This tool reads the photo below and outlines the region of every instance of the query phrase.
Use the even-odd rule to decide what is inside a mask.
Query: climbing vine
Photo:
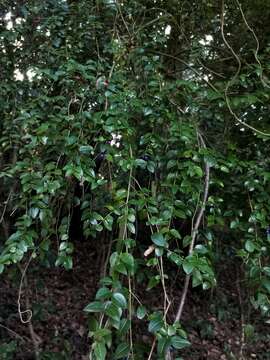
[[[242,353],[245,341],[245,330],[250,320],[244,309],[250,305],[264,316],[269,316],[270,269],[269,264],[269,120],[269,66],[267,62],[269,48],[263,26],[256,31],[259,10],[270,14],[270,7],[264,1],[246,2],[223,1],[220,7],[215,1],[189,2],[137,1],[5,1],[0,7],[1,88],[0,153],[0,272],[4,273],[19,265],[20,281],[17,309],[22,322],[31,323],[32,311],[20,301],[22,289],[27,283],[27,272],[33,263],[61,267],[68,271],[73,269],[73,254],[79,241],[90,241],[96,244],[101,261],[100,283],[94,299],[87,299],[84,310],[89,316],[89,359],[171,359],[193,345],[182,323],[187,294],[197,287],[205,294],[219,284],[220,261],[237,266],[242,281],[237,280],[237,290],[241,295],[241,285],[249,295],[241,305]],[[147,296],[157,290],[160,296],[159,306],[150,306]],[[137,332],[141,325],[150,340],[141,347]],[[32,330],[36,359],[43,355],[40,345]],[[172,287],[178,296],[172,296]]]

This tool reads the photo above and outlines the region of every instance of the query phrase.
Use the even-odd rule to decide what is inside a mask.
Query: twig
[[[175,60],[182,63],[183,64],[198,76],[213,90],[218,93],[220,93],[220,91],[209,81],[202,76],[199,71],[196,70],[193,66],[189,64],[185,61],[179,58],[172,55],[157,51],[153,51],[152,53],[159,54],[159,55],[167,57]]]
[[[241,293],[240,282],[239,278],[239,274],[237,271],[237,276],[236,287],[238,295],[240,311],[241,313],[241,338],[239,354],[239,360],[245,360],[244,353],[243,353],[245,345],[245,321],[243,305]]]
[[[163,287],[164,299],[164,316],[163,318],[166,323],[166,318],[168,310],[171,304],[171,302],[168,296],[166,288],[165,281],[163,265],[163,260],[161,255],[160,259],[160,263],[158,267],[159,269],[161,279],[162,289]]]
[[[7,210],[8,205],[14,194],[16,189],[17,182],[16,179],[13,183],[7,199],[1,216],[0,223],[0,224],[3,223],[4,234],[7,241],[8,237],[9,239],[10,233],[10,225],[9,221],[5,221],[5,214]],[[18,146],[15,144],[12,155],[11,167],[14,168],[15,165],[17,161]],[[9,215],[11,217],[16,210],[16,206]]]
[[[132,37],[127,24],[122,13],[121,8],[121,4],[120,4],[116,1],[117,8],[121,18],[126,29],[129,37],[132,42]]]
[[[201,60],[197,59],[198,63],[204,68],[211,73],[215,74],[216,75],[221,78],[226,78],[225,76],[217,72],[212,69],[211,69],[205,65],[203,63]]]
[[[111,253],[112,246],[113,242],[113,238],[112,233],[110,233],[109,240],[108,248],[105,259],[103,262],[102,260],[103,268],[101,272],[101,277],[105,277],[107,272],[107,269]],[[104,257],[105,255],[105,248],[104,250]]]
[[[108,83],[109,83],[113,73],[115,65],[115,62],[113,62],[113,63],[110,70],[108,78]],[[105,94],[105,109],[104,107],[105,113],[108,109],[108,104],[109,106],[108,98]]]
[[[25,342],[26,340],[30,342],[32,341],[28,338],[23,337],[13,330],[0,323],[0,327],[6,330],[16,338],[17,338],[24,342]]]
[[[6,199],[4,207],[0,220],[0,224],[3,222],[5,214],[7,207],[8,204],[10,199],[13,192],[13,190],[11,189],[8,196],[7,201]]]
[[[156,341],[156,337],[155,337],[152,343],[151,350],[147,359],[147,360],[151,360],[155,347]]]

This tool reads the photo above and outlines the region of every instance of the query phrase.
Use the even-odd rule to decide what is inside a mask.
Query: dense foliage
[[[72,272],[74,251],[79,241],[95,242],[103,256],[103,275],[95,299],[88,299],[89,304],[83,309],[90,315],[89,336],[90,359],[161,359],[172,357],[190,344],[187,334],[181,325],[181,316],[185,309],[186,290],[201,286],[203,295],[218,284],[217,270],[222,271],[220,264],[234,264],[245,296],[245,304],[252,303],[254,311],[260,310],[262,318],[269,315],[270,271],[269,256],[270,246],[269,213],[270,209],[269,112],[270,81],[269,76],[270,35],[269,30],[270,2],[261,0],[245,1],[242,5],[236,0],[224,1],[148,1],[70,0],[18,1],[4,0],[0,6],[0,64],[1,69],[0,108],[0,202],[0,273],[11,271],[18,263],[22,271],[21,286],[32,261],[45,267],[60,266]],[[146,307],[139,289],[160,292],[160,305],[158,309]],[[153,343],[139,346],[134,329],[139,320],[152,337]],[[243,306],[242,323],[244,337],[251,327]],[[181,296],[173,300],[167,290],[172,284]],[[25,314],[17,303],[22,321],[31,321],[28,310]]]

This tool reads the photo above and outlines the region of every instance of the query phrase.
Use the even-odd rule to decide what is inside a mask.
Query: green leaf
[[[187,217],[187,216],[184,211],[179,209],[175,209],[174,211],[174,215],[179,218],[182,219],[186,219]]]
[[[123,262],[120,262],[114,266],[113,270],[124,275],[127,275],[128,273],[126,266]]]
[[[263,267],[263,272],[270,277],[270,267]]]
[[[110,257],[110,264],[111,268],[114,268],[117,262],[118,258],[118,256],[119,256],[117,252],[113,252]]]
[[[172,346],[176,349],[182,349],[191,345],[189,341],[186,339],[179,336],[173,336],[171,339]]]
[[[195,251],[198,253],[202,254],[206,254],[208,253],[208,249],[203,245],[201,244],[197,244],[195,247]]]
[[[168,253],[168,258],[178,266],[181,266],[183,262],[183,260],[180,255],[176,254],[178,253],[170,252],[172,253]]]
[[[163,256],[164,252],[164,248],[158,247],[155,248],[155,253],[157,257]]]
[[[129,354],[130,348],[129,344],[125,342],[121,343],[117,346],[114,356],[114,358],[115,360],[117,359],[121,359],[125,357]]]
[[[203,282],[203,278],[200,272],[201,271],[195,270],[194,270],[192,278],[192,286],[195,287],[199,285]]]
[[[114,320],[119,321],[122,314],[122,312],[121,308],[116,305],[115,303],[109,302],[106,304],[105,311],[106,315]]]
[[[232,229],[234,229],[238,227],[239,223],[239,221],[237,220],[233,220],[232,222],[231,220],[230,227]]]
[[[100,280],[100,281],[102,285],[107,286],[105,285],[109,286],[112,285],[113,281],[112,278],[111,278],[107,276],[103,278]]]
[[[175,335],[176,331],[176,327],[172,325],[168,326],[168,335],[171,336]]]
[[[114,218],[110,217],[107,216],[104,220],[103,225],[104,223],[105,228],[110,231],[112,231],[113,219]]]
[[[148,331],[152,333],[156,333],[157,332],[162,328],[163,324],[163,319],[161,314],[155,314],[152,316],[152,320],[149,323],[148,327]]]
[[[85,146],[80,146],[79,151],[81,152],[79,153],[86,154],[91,154],[92,150],[93,152],[93,147],[89,145],[83,145]]]
[[[114,293],[112,297],[113,297],[114,303],[118,306],[119,306],[124,309],[127,307],[127,302],[125,297],[122,293],[116,292],[118,293]]]
[[[135,222],[136,218],[134,214],[129,214],[128,216],[128,220],[131,222]]]
[[[270,280],[266,278],[263,278],[262,283],[263,287],[266,289],[269,294],[270,294]]]
[[[223,164],[220,168],[221,171],[227,173],[229,173],[229,169],[225,166]]]
[[[59,251],[63,251],[68,247],[68,243],[66,242],[61,242],[59,247]]]
[[[135,263],[134,258],[132,255],[133,254],[127,253],[122,253],[120,256],[121,261],[125,264],[128,270],[132,273],[134,272]]]
[[[183,268],[186,274],[189,274],[187,275],[191,274],[194,268],[194,264],[189,261],[189,259],[185,259],[183,263]]]
[[[170,232],[171,235],[172,233],[173,237],[174,237],[178,239],[181,239],[181,236],[179,232],[175,229],[171,229]]]
[[[89,316],[88,327],[90,332],[96,332],[94,331],[98,330],[99,326],[99,324],[97,320],[94,316]],[[93,335],[92,333],[91,337]]]
[[[169,337],[162,336],[162,337],[158,339],[158,345],[157,350],[158,348],[158,354],[160,355],[164,355],[170,346],[171,344],[171,338]]]
[[[29,213],[29,214],[34,220],[36,218],[39,212],[39,208],[30,208]]]
[[[147,162],[145,160],[141,159],[136,159],[135,162],[136,166],[141,167],[139,168],[145,169],[147,165]]]
[[[152,161],[148,161],[147,164],[147,170],[152,173],[156,172],[155,171],[155,163]]]
[[[87,305],[84,309],[85,312],[100,312],[104,311],[104,304],[99,301],[94,301]]]
[[[166,240],[163,235],[164,234],[159,233],[155,233],[151,235],[151,238],[154,244],[158,246],[163,247],[166,245]]]
[[[133,234],[137,233],[136,232],[136,230],[134,224],[130,222],[128,222],[127,225],[129,231]]]
[[[111,292],[107,287],[103,287],[99,289],[96,294],[96,299],[99,300],[103,299],[107,299],[111,296]]]
[[[63,263],[64,268],[67,270],[71,270],[73,266],[73,260],[71,256],[65,256]]]
[[[198,177],[202,177],[203,176],[203,172],[201,168],[198,166],[193,166],[193,171]]]
[[[255,247],[254,243],[250,240],[247,240],[245,243],[245,249],[250,253],[254,252],[255,248]]]
[[[137,310],[136,314],[137,318],[141,320],[142,319],[144,318],[147,312],[147,311],[145,307],[141,305],[141,306],[138,307]]]
[[[107,351],[106,348],[106,347],[104,342],[97,342],[93,344],[94,352],[95,355],[97,360],[105,360]]]
[[[244,326],[244,331],[246,339],[250,340],[251,339],[253,338],[254,334],[254,326],[250,325],[252,324],[247,324],[245,325]]]
[[[98,328],[94,333],[94,338],[98,341],[102,341],[104,338],[104,340],[109,337],[111,337],[111,330],[107,328]]]
[[[119,337],[121,337],[125,335],[129,329],[130,327],[130,320],[125,318],[124,318],[122,319],[121,320],[119,325],[118,333]]]
[[[147,290],[149,290],[153,288],[159,284],[160,282],[160,276],[158,275],[156,276],[152,276],[149,281],[147,286]]]
[[[190,235],[186,235],[183,239],[183,247],[188,247],[186,246],[190,245],[192,238]]]
[[[116,198],[120,200],[121,199],[126,198],[127,193],[126,189],[120,189],[118,190],[117,190],[116,194]]]

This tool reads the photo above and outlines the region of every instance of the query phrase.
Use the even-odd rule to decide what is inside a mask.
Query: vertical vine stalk
[[[237,69],[235,73],[232,78],[228,82],[225,88],[224,95],[227,107],[230,113],[236,121],[236,122],[260,135],[268,137],[270,136],[270,133],[263,132],[243,121],[242,121],[232,108],[230,100],[228,95],[229,91],[229,90],[236,81],[240,73],[242,64],[240,59],[233,48],[229,43],[226,38],[224,31],[224,19],[225,7],[224,0],[222,0],[221,5],[221,35],[224,43],[228,49],[237,61]],[[243,17],[243,14],[240,7],[240,10]]]
[[[205,176],[203,196],[202,203],[200,208],[195,216],[195,221],[191,231],[191,242],[189,248],[189,255],[191,255],[194,249],[199,228],[204,214],[209,192],[210,174],[210,167],[209,163],[205,160]],[[191,275],[187,273],[185,280],[184,286],[181,298],[176,315],[174,320],[175,322],[180,321],[185,303],[187,295]],[[202,147],[206,149],[205,143],[200,133],[198,133],[198,137]]]
[[[128,285],[129,291],[128,306],[130,325],[129,336],[130,344],[130,348],[132,356],[132,359],[134,359],[133,340],[132,321],[132,289],[131,278],[129,274],[128,276]],[[126,209],[128,209],[128,205],[130,197],[131,186],[132,180],[132,167],[131,165],[129,176],[128,188],[127,192],[126,205]],[[126,218],[125,225],[125,230],[123,234],[123,241],[127,234],[127,220]],[[130,153],[130,158],[132,159],[133,157],[132,148],[131,145],[129,149]]]
[[[240,282],[240,276],[239,271],[237,271],[237,275],[236,288],[238,296],[239,306],[241,314],[240,320],[241,318],[241,328],[240,341],[239,356],[239,360],[245,360],[244,351],[245,345],[246,347],[245,340],[245,321],[244,306],[242,298]]]
[[[124,223],[120,225],[119,234],[119,238],[120,242],[119,251],[122,251],[123,242],[127,237],[127,220],[129,203],[131,190],[132,182],[132,175],[133,169],[131,165],[130,169],[129,174],[127,193],[125,204],[125,219]],[[128,276],[128,287],[129,291],[128,298],[128,310],[130,323],[129,336],[130,346],[131,358],[134,359],[133,341],[132,320],[132,286],[131,277],[129,273]],[[129,150],[130,159],[134,158],[133,157],[132,147],[130,145]]]
[[[254,30],[249,24],[243,11],[241,3],[237,0],[236,1],[236,2],[238,6],[241,13],[241,15],[246,26],[249,31],[251,32],[256,43],[256,48],[254,52],[254,56],[256,61],[257,61],[260,71],[260,76],[261,82],[263,85],[264,86],[270,88],[270,87],[265,81],[263,75],[263,68],[259,58],[258,53],[260,48],[260,44],[257,36]]]
[[[210,174],[210,166],[206,159],[205,162],[205,175],[203,195],[201,206],[196,208],[195,212],[193,217],[194,221],[192,221],[191,238],[191,242],[189,248],[189,255],[192,255],[196,242],[198,232],[205,210],[209,192]],[[188,291],[191,275],[187,274],[185,278],[184,288],[182,294],[176,315],[175,314],[174,322],[180,321],[183,311]],[[198,131],[197,134],[201,147],[206,149],[206,146],[202,136]],[[164,359],[171,360],[172,356],[169,348]]]
[[[28,324],[28,327],[30,335],[33,345],[35,357],[36,360],[40,360],[40,351],[39,347],[42,341],[40,337],[38,336],[34,330],[33,324],[32,321],[32,310],[30,310],[30,306],[31,308],[28,292],[28,283],[26,273],[29,266],[33,257],[34,250],[24,268],[24,270],[19,264],[18,266],[21,272],[21,278],[17,303],[18,307],[18,311],[21,323],[26,324]],[[26,290],[25,294],[26,304],[26,310],[22,311],[21,308],[21,300],[22,288],[24,284]],[[27,318],[23,320],[23,316],[27,316]]]

